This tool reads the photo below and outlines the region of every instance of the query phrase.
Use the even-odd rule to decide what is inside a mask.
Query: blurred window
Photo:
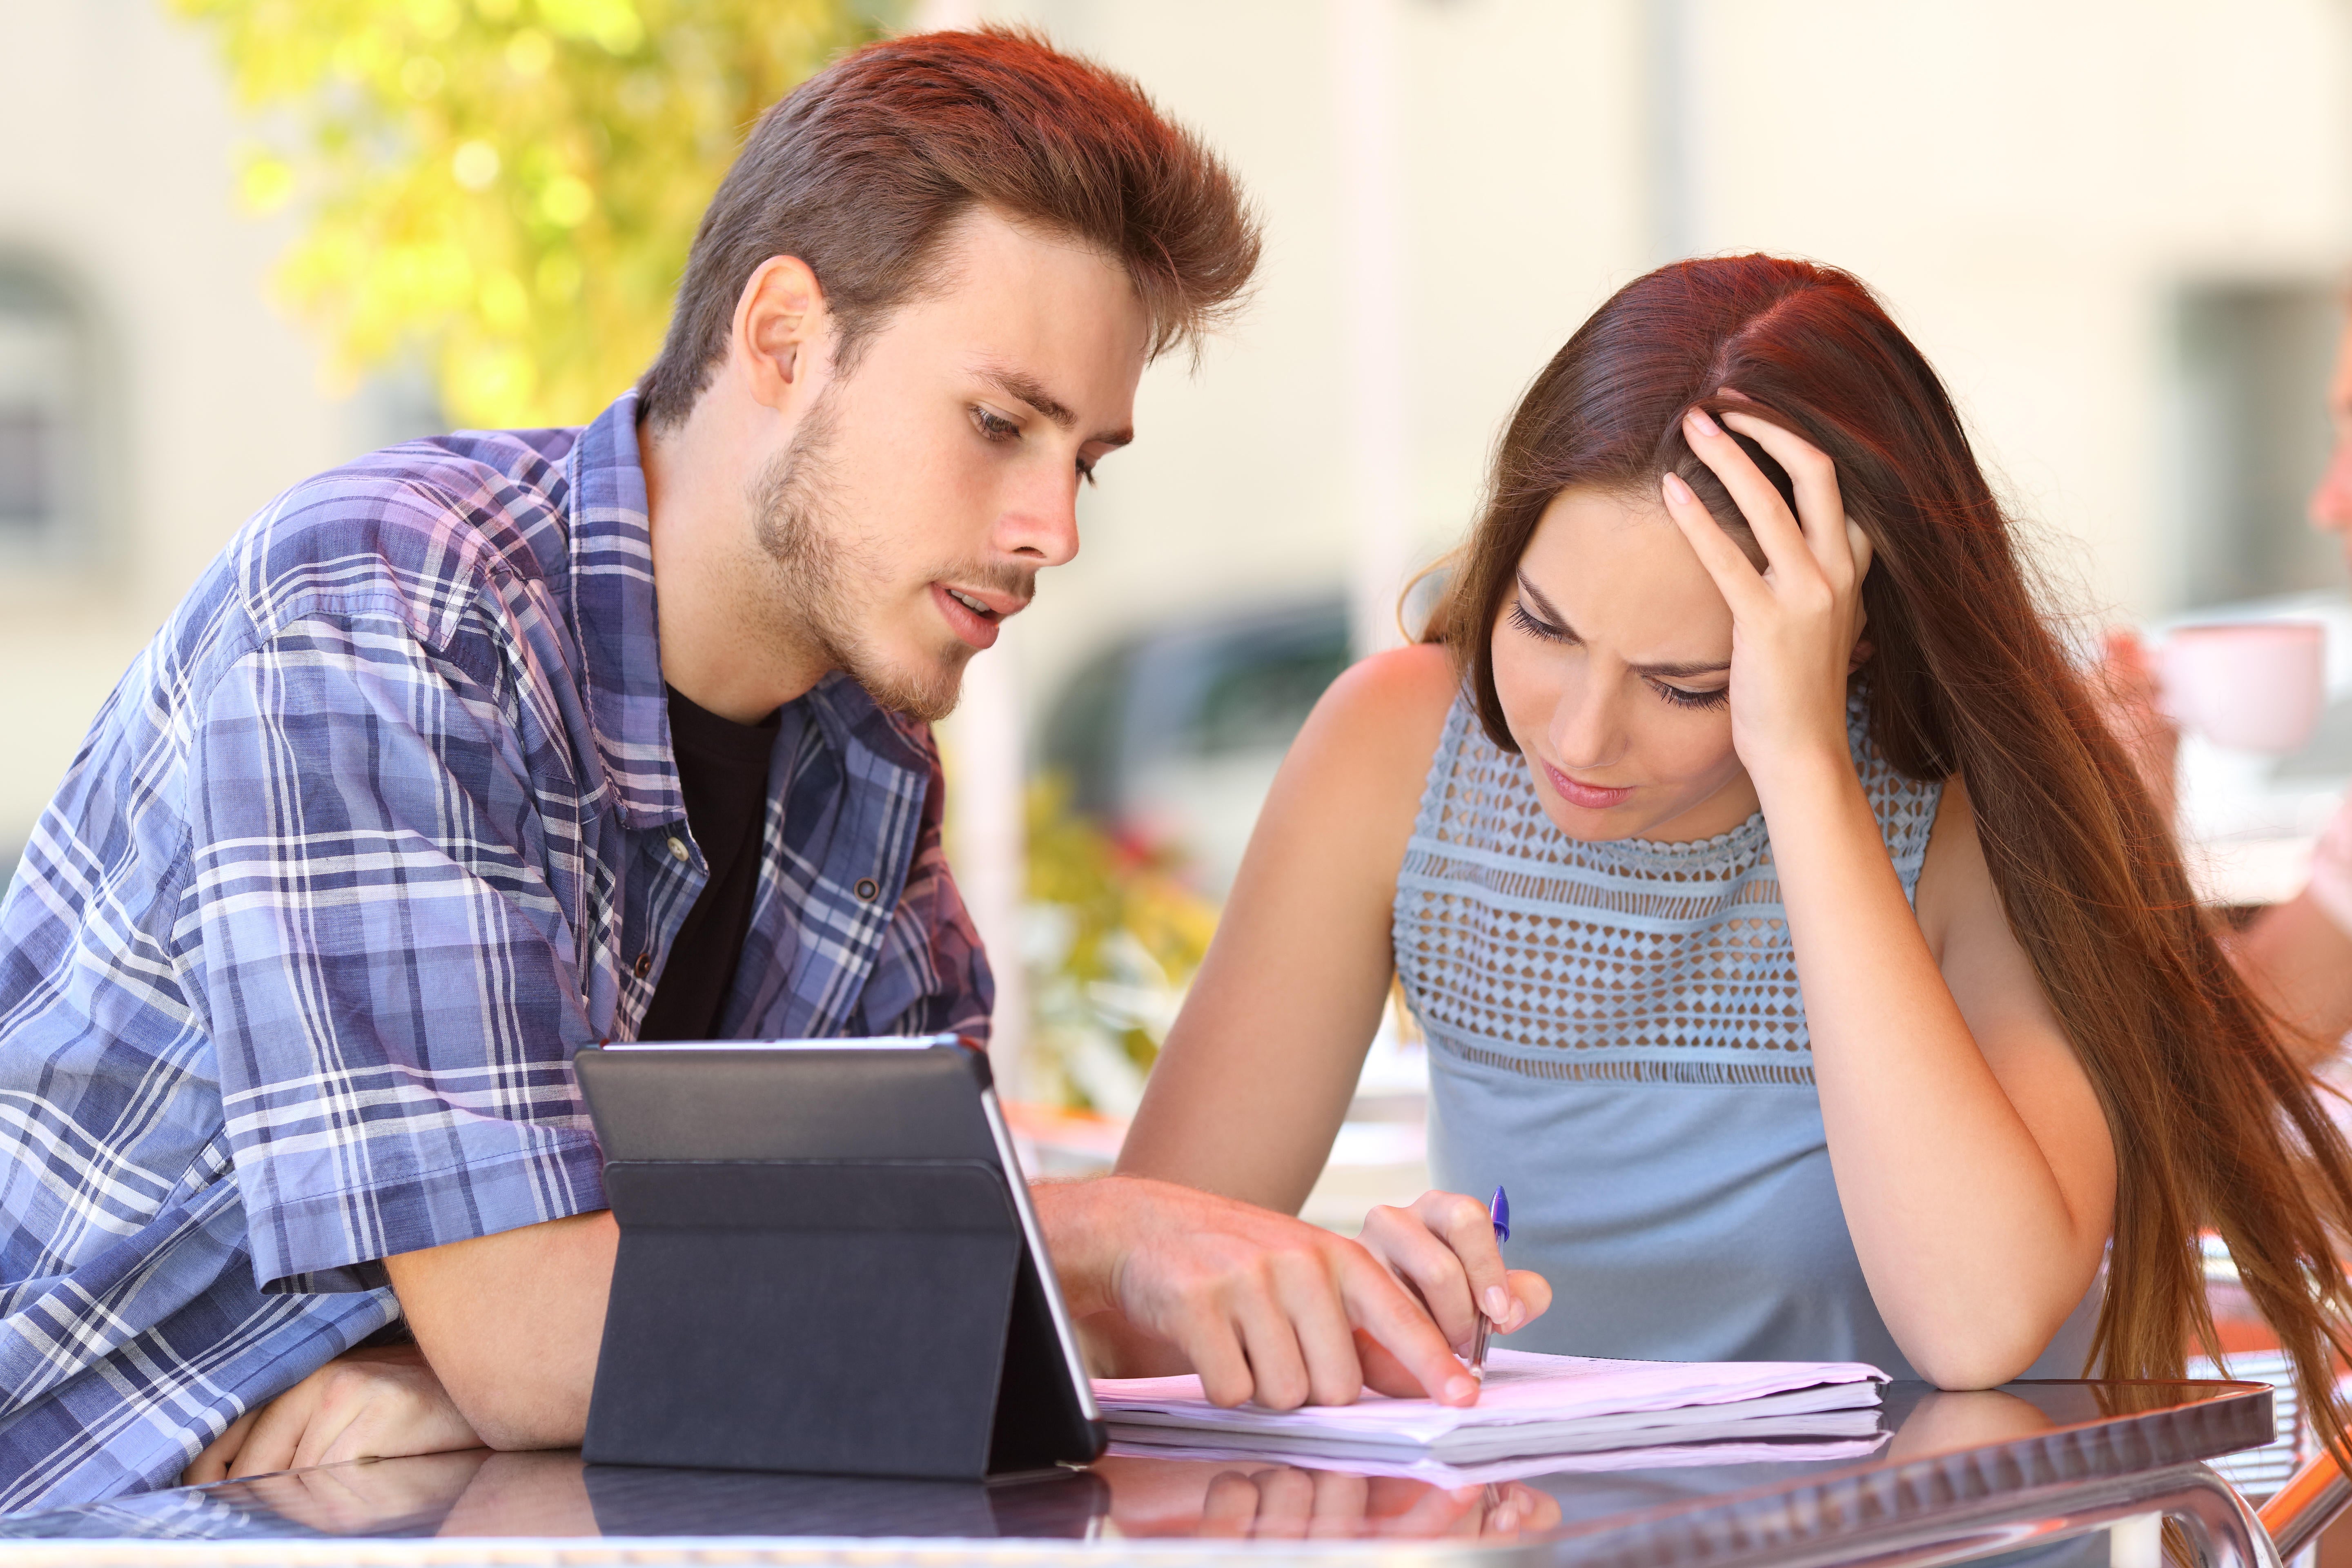
[[[2298,280],[2200,284],[2182,290],[2178,318],[2179,550],[2175,599],[2184,608],[2339,585],[2338,551],[2305,523],[2305,500],[2326,463],[2331,435],[2324,398],[2344,317],[2337,289],[2331,283]]]
[[[1181,855],[1203,891],[1218,896],[1228,886],[1268,788],[1288,746],[1323,691],[1349,663],[1346,606],[1337,599],[1318,598],[1157,627],[1103,647],[1070,679],[1050,709],[1041,734],[1042,767],[1068,780],[1076,809]]]
[[[1225,660],[1208,679],[1192,720],[1193,745],[1200,754],[1211,756],[1243,751],[1286,748],[1326,689],[1347,666],[1349,649],[1343,632],[1309,612],[1296,624],[1269,628],[1220,650]]]
[[[18,559],[58,556],[77,552],[85,542],[89,508],[89,402],[91,387],[89,335],[84,319],[68,296],[36,268],[0,258],[0,553]]]

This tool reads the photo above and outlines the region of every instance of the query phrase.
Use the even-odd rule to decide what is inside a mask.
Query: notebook
[[[1489,1354],[1479,1402],[1467,1409],[1444,1406],[1426,1398],[1390,1398],[1369,1391],[1354,1405],[1278,1412],[1250,1405],[1228,1409],[1210,1405],[1196,1376],[1094,1380],[1094,1392],[1114,1440],[1129,1445],[1206,1447],[1263,1455],[1419,1461],[1463,1467],[1514,1458],[1699,1442],[1863,1437],[1874,1431],[1884,1372],[1858,1363],[1658,1363],[1560,1356],[1497,1349]]]

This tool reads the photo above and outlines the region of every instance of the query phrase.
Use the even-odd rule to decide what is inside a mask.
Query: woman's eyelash
[[[1696,692],[1654,681],[1648,682],[1662,700],[1677,708],[1704,710],[1722,708],[1728,704],[1728,689]],[[1523,604],[1514,602],[1509,612],[1509,621],[1514,627],[1539,639],[1553,642],[1566,642],[1571,640],[1560,628],[1538,619],[1528,612]]]
[[[1538,620],[1526,610],[1523,605],[1514,602],[1510,611],[1510,622],[1516,628],[1538,638],[1549,641],[1565,641],[1565,637],[1558,627]]]
[[[1669,704],[1680,708],[1697,710],[1711,710],[1727,706],[1728,702],[1728,688],[1710,691],[1696,692],[1652,681],[1652,688]]]

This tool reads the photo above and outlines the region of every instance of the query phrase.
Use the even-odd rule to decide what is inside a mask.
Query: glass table
[[[1187,1457],[1118,1448],[1090,1468],[982,1485],[588,1466],[573,1452],[494,1454],[483,1450],[331,1466],[0,1518],[0,1568],[19,1564],[604,1564],[1057,1565],[1245,1558],[1268,1562],[1576,1564],[1580,1568],[1916,1568],[2009,1552],[2050,1568],[2106,1560],[2102,1526],[2162,1514],[2203,1568],[2280,1568],[2277,1554],[2245,1504],[2203,1461],[2272,1440],[2272,1390],[2245,1383],[2048,1382],[1958,1394],[1894,1384],[1874,1436],[1696,1445],[1544,1460],[1508,1480],[1367,1475],[1333,1463]],[[2139,1532],[2145,1568],[2162,1564],[2150,1528]]]

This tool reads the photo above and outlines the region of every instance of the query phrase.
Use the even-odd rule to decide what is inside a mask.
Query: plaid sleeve
[[[850,1032],[879,1035],[960,1034],[987,1044],[995,990],[987,954],[950,870],[941,843],[945,782],[936,748],[927,745],[929,771],[919,831],[903,890]]]
[[[224,1112],[257,1279],[265,1289],[353,1289],[383,1284],[381,1258],[602,1207],[598,1154],[569,1068],[572,1051],[593,1042],[580,991],[574,919],[579,826],[531,781],[572,766],[551,742],[532,748],[518,681],[501,679],[488,637],[469,647],[427,648],[399,615],[352,615],[297,620],[228,669],[200,708],[188,765],[191,882],[181,927],[191,935],[194,998],[218,1052]]]

